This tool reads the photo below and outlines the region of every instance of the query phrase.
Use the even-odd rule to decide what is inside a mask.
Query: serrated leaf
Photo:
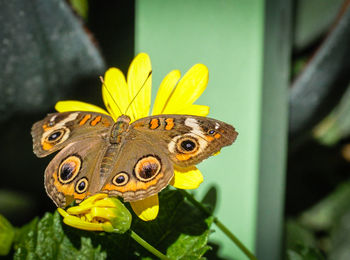
[[[78,230],[62,224],[61,216],[56,211],[54,214],[48,213],[40,220],[36,219],[19,230],[16,238],[14,259],[101,259],[106,259],[108,255],[117,255],[123,257],[127,257],[128,242],[129,236],[122,236],[115,234],[107,234],[95,232],[89,232]]]
[[[160,204],[160,211],[156,220],[149,222],[143,222],[135,217],[134,222],[132,226],[134,231],[143,237],[143,238],[169,257],[173,259],[198,259],[202,257],[206,251],[211,248],[207,245],[210,228],[214,218],[208,216],[200,210],[187,202],[179,191],[167,190],[161,193],[159,198]]]
[[[14,246],[15,252],[14,259],[60,259],[64,260],[75,259],[157,259],[129,237],[129,234],[116,234],[100,232],[91,232],[76,229],[63,224],[61,216],[56,212],[54,214],[48,213],[41,219],[35,219],[30,223],[20,229],[17,233]],[[157,219],[150,222],[145,222],[139,219],[135,215],[131,228],[146,241],[160,251],[172,259],[200,259],[210,247],[207,244],[211,226],[213,219],[189,203],[185,201],[183,196],[179,191],[163,191],[160,197],[160,211]]]

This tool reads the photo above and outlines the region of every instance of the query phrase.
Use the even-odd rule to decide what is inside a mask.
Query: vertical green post
[[[264,53],[263,64],[263,87],[262,96],[260,142],[258,209],[256,248],[256,253],[259,260],[283,259],[282,253],[283,241],[283,220],[285,177],[285,162],[287,148],[288,102],[288,91],[290,71],[291,39],[291,0],[265,0],[265,9]]]
[[[218,191],[218,205],[215,213],[250,250],[255,251],[259,247],[256,243],[257,235],[258,211],[259,176],[261,153],[268,152],[271,143],[278,145],[282,142],[274,137],[263,143],[261,133],[262,101],[267,102],[263,97],[264,6],[264,1],[248,0],[197,0],[185,1],[155,0],[141,1],[136,1],[135,41],[136,53],[143,52],[149,53],[152,61],[154,90],[159,86],[161,80],[170,70],[179,69],[184,73],[195,63],[203,63],[209,67],[209,84],[203,95],[196,103],[210,106],[211,110],[209,116],[230,123],[235,126],[239,133],[236,143],[228,148],[224,148],[220,154],[205,161],[198,166],[205,178],[204,182],[198,192],[196,197],[201,198],[210,186],[215,185]],[[226,259],[245,259],[245,257],[219,229],[215,228],[216,232],[211,237],[211,241],[220,244],[220,256]],[[285,131],[285,119],[280,122],[277,117],[275,125],[284,125],[277,130]],[[273,94],[271,98],[278,99],[282,97]],[[277,95],[284,95],[281,91]],[[284,162],[275,162],[279,165]],[[281,196],[279,200],[284,201]]]

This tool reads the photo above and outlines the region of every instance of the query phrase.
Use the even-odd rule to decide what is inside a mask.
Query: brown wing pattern
[[[45,171],[45,187],[48,194],[58,207],[64,207],[74,200],[80,201],[89,196],[99,192],[97,189],[100,185],[100,167],[103,156],[108,146],[105,140],[103,140],[99,137],[89,138],[82,141],[70,143],[57,154],[47,167]]]
[[[133,201],[140,200],[157,193],[164,189],[173,177],[173,167],[171,162],[167,156],[156,144],[155,140],[146,139],[144,135],[140,135],[135,132],[131,132],[126,137],[116,157],[114,166],[108,175],[108,177],[101,188],[101,191],[109,194],[123,197],[124,201]]]
[[[180,167],[186,167],[197,164],[219,151],[222,147],[230,145],[234,142],[238,134],[233,126],[218,120],[204,117],[185,115],[160,115],[140,119],[134,122],[131,126],[133,131],[140,132],[149,139],[154,141],[157,146],[162,149],[164,153],[168,155],[174,164]]]
[[[70,143],[85,139],[89,137],[98,135],[105,136],[109,133],[110,126],[112,126],[114,122],[110,116],[98,113],[88,112],[66,112],[64,113],[56,113],[50,114],[42,120],[35,123],[32,128],[31,132],[33,140],[33,149],[35,154],[39,157],[44,157],[62,148]]]

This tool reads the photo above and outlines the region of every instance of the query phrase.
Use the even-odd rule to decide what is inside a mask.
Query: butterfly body
[[[237,137],[237,133],[231,125],[217,120],[203,117],[187,115],[160,115],[145,117],[130,123],[130,118],[125,115],[120,116],[115,123],[109,115],[90,112],[67,112],[50,114],[42,120],[34,124],[32,128],[33,144],[34,153],[39,157],[43,157],[56,151],[60,150],[49,164],[45,171],[45,186],[48,194],[59,207],[64,207],[74,200],[80,201],[97,193],[105,193],[123,197],[124,201],[134,201],[143,199],[159,192],[167,186],[173,177],[175,168],[183,169],[196,164],[219,151],[223,147],[232,144]]]

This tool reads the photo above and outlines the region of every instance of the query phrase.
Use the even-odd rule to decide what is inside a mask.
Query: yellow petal
[[[70,215],[65,211],[65,210],[61,208],[57,208],[57,210],[62,217],[66,217]]]
[[[203,181],[203,176],[199,170],[194,166],[192,166],[187,168],[183,169],[176,167],[174,167],[174,176],[170,184],[175,187],[181,189],[195,189],[199,187],[199,186]]]
[[[165,76],[165,77],[162,81],[158,90],[156,98],[153,106],[152,115],[164,114],[163,113],[163,109],[165,108],[171,94],[176,84],[180,78],[181,74],[179,70],[173,70]]]
[[[198,105],[194,104],[184,108],[180,108],[176,113],[174,112],[176,114],[193,115],[206,117],[209,113],[209,109],[210,110],[209,106],[202,105]]]
[[[149,221],[153,220],[157,217],[159,209],[159,204],[158,195],[156,194],[145,199],[137,201],[130,202],[132,208],[136,215],[140,218],[145,221]]]
[[[98,223],[93,223],[81,220],[80,218],[70,215],[63,219],[63,222],[68,225],[76,228],[91,231],[103,231],[103,229],[102,224]]]
[[[148,116],[150,107],[151,99],[152,70],[151,66],[151,62],[149,56],[145,53],[140,53],[135,57],[130,66],[128,71],[127,78],[127,82],[129,89],[129,97],[132,102],[128,111],[126,114],[130,116],[131,120],[133,121],[140,118]]]
[[[124,74],[120,70],[116,68],[111,68],[106,71],[102,88],[102,94],[104,103],[107,109],[112,116],[115,121],[120,115],[125,113],[126,109],[130,102],[128,88]]]
[[[56,103],[55,108],[58,112],[80,111],[84,111],[95,112],[101,113],[109,115],[108,112],[103,109],[99,107],[88,103],[77,101],[60,101]]]
[[[103,231],[101,224],[97,223],[91,223],[84,221],[81,219],[75,216],[70,215],[64,210],[60,208],[57,208],[58,211],[63,218],[63,222],[68,225],[76,228],[85,230],[94,231]]]
[[[94,206],[92,205],[78,205],[80,206],[76,206],[68,208],[67,211],[68,214],[78,215],[79,214],[84,214],[90,211],[90,209]]]
[[[100,193],[96,194],[86,199],[78,205],[80,206],[91,205],[95,203],[95,202],[103,199],[108,197],[108,195],[104,193]]]
[[[220,154],[221,150],[217,151],[217,152],[212,155],[214,156],[218,156],[216,155]]]
[[[111,208],[107,208],[93,207],[91,210],[91,214],[93,218],[97,218],[95,217],[101,218],[107,220],[109,220],[116,217],[115,210],[114,210]]]
[[[85,214],[90,211],[92,207],[99,206],[100,206],[99,202],[104,201],[103,199],[109,196],[108,195],[103,193],[98,193],[100,194],[96,194],[86,199],[77,206],[74,206],[67,209],[67,213],[70,214],[76,215]]]
[[[206,66],[202,64],[196,64],[187,72],[177,85],[163,111],[164,114],[169,114],[176,113],[184,107],[188,107],[188,106],[193,104],[203,92],[207,86],[209,74]]]

